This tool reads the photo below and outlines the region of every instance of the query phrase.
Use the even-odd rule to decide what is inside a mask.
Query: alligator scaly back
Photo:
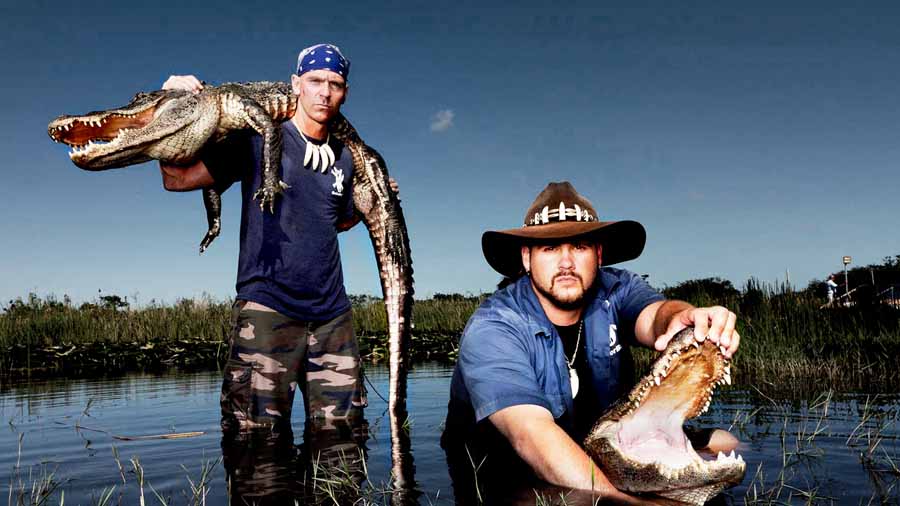
[[[181,90],[159,90],[147,93],[138,93],[127,106],[73,116],[60,116],[48,125],[48,133],[53,140],[73,146],[70,157],[74,164],[85,170],[98,171],[138,164],[154,159],[167,164],[186,165],[196,161],[205,145],[223,140],[236,131],[252,129],[263,137],[262,169],[262,185],[254,195],[263,210],[266,206],[273,213],[275,199],[287,187],[280,179],[280,165],[282,142],[279,123],[292,117],[296,110],[297,102],[289,84],[278,82],[248,82],[206,86],[197,94]],[[208,211],[209,230],[201,243],[201,253],[219,233],[218,194],[211,189],[204,191],[204,202]]]

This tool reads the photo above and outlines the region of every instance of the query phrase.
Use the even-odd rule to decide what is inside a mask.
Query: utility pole
[[[848,304],[850,300],[849,293],[849,287],[847,267],[851,262],[852,260],[851,256],[843,256],[842,259],[844,269],[845,285],[845,294],[847,298]]]

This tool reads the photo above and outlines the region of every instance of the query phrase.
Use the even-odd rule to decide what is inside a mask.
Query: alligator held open
[[[629,394],[604,413],[584,441],[586,450],[602,468],[605,475],[620,490],[636,493],[651,493],[699,506],[726,488],[739,484],[744,476],[747,466],[741,456],[719,454],[715,460],[706,460],[695,452],[683,430],[683,422],[708,410],[715,386],[731,383],[730,362],[710,340],[699,342],[695,340],[692,328],[686,328],[677,334],[653,365],[650,374],[642,378]]]

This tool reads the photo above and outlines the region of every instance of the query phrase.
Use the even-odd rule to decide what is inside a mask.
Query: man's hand
[[[654,348],[661,352],[676,333],[689,326],[693,326],[696,340],[701,342],[707,338],[718,345],[726,357],[730,358],[739,347],[740,337],[735,329],[736,315],[731,311],[721,306],[699,308],[691,307],[680,311],[672,315],[668,322],[665,332],[654,341]]]
[[[172,75],[163,83],[162,88],[164,90],[183,90],[190,91],[193,93],[199,93],[203,88],[203,83],[193,75]]]

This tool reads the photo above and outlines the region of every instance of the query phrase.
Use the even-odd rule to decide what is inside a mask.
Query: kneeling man
[[[613,498],[628,498],[609,483],[579,444],[604,409],[629,390],[634,368],[628,347],[637,344],[662,351],[676,332],[693,325],[698,339],[710,339],[722,347],[727,358],[737,350],[740,338],[735,329],[735,314],[721,306],[698,308],[682,301],[667,300],[635,273],[608,266],[639,257],[645,244],[645,229],[635,221],[600,221],[594,207],[567,182],[549,184],[529,207],[522,228],[485,232],[481,242],[487,262],[508,280],[509,285],[493,294],[470,318],[460,342],[459,358],[452,378],[450,406],[441,445],[447,450],[455,483],[460,476],[459,462],[476,470],[485,458],[496,464],[507,456],[520,458],[541,480],[568,488],[588,490]],[[716,430],[694,444],[715,451],[732,449],[738,441],[727,432]]]

